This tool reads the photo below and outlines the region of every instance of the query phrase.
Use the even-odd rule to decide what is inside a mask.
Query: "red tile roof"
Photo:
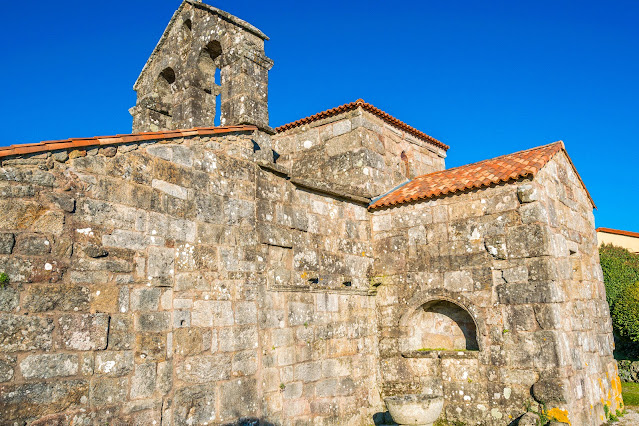
[[[619,230],[601,227],[596,229],[597,232],[601,232],[620,235],[639,238],[639,233],[635,232]]]
[[[379,117],[385,121],[397,127],[418,138],[426,141],[444,150],[448,150],[449,146],[430,136],[414,128],[359,98],[357,101],[342,105],[284,125],[278,127],[274,130],[278,133],[313,122],[314,121],[330,117],[356,109],[361,108]]]
[[[93,146],[104,146],[151,140],[168,139],[199,135],[202,136],[234,132],[251,131],[257,130],[256,126],[243,125],[241,126],[211,127],[203,127],[181,130],[176,130],[153,132],[148,132],[107,136],[99,136],[87,138],[75,138],[63,140],[47,141],[37,143],[13,145],[5,147],[0,147],[0,158],[8,156],[69,149],[81,148]]]
[[[562,141],[483,161],[446,170],[419,176],[373,202],[368,208],[372,209],[405,203],[473,189],[480,188],[525,177],[533,177],[556,153],[566,150]],[[588,193],[589,198],[595,208],[594,202]],[[575,170],[576,175],[581,179]]]

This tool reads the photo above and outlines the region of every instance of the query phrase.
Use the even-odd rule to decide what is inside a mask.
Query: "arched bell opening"
[[[219,41],[213,40],[205,45],[200,52],[197,65],[200,72],[200,79],[197,84],[205,93],[205,105],[213,111],[214,125],[220,125],[220,97],[221,89],[220,74],[222,55],[222,47]]]
[[[168,116],[172,116],[173,96],[173,87],[176,81],[176,76],[175,72],[170,66],[161,71],[156,80],[154,86],[153,94],[156,100],[157,104],[155,105],[156,111]]]

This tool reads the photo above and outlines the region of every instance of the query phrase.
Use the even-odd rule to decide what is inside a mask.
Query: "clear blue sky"
[[[364,1],[327,0],[320,2],[287,1],[209,0],[209,3],[249,21],[270,36],[265,52],[276,62],[270,74],[269,101],[272,127],[360,98],[450,145],[447,167],[469,163],[562,139],[600,210],[596,211],[596,225],[639,232],[639,198],[637,168],[639,157],[639,1]],[[1,145],[131,132],[131,118],[127,110],[136,103],[132,85],[180,1],[53,1],[3,2],[3,24],[0,28],[3,80],[0,86]]]

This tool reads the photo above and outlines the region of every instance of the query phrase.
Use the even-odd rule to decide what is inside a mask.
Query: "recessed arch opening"
[[[402,344],[402,350],[409,351],[447,350],[452,351],[479,351],[479,346],[477,336],[477,327],[473,318],[463,307],[451,301],[443,299],[435,299],[422,304],[411,313],[404,330],[405,334]]]

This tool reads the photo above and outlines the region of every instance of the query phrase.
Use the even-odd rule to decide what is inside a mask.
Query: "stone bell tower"
[[[220,126],[251,124],[271,134],[268,113],[268,72],[274,63],[264,53],[264,41],[269,38],[255,27],[240,19],[216,8],[194,0],[184,0],[172,18],[134,85],[137,95],[136,105],[129,110],[133,117],[133,132],[141,132],[215,126],[218,116]]]

